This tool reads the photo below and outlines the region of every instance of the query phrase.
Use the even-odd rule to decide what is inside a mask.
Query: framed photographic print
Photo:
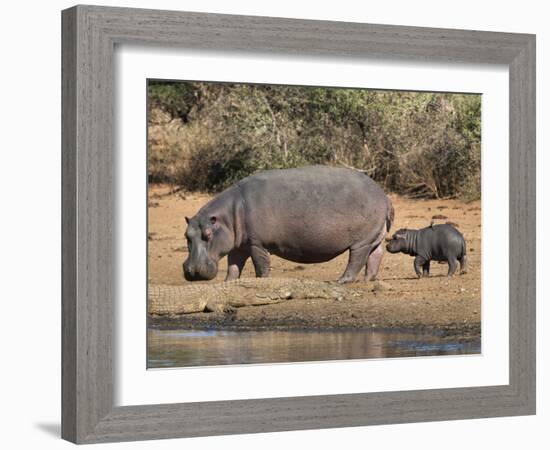
[[[531,35],[85,6],[63,10],[63,396],[62,437],[82,443],[246,433],[529,414],[535,413],[535,38]]]

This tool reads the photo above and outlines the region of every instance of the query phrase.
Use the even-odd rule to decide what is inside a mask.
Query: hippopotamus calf
[[[391,253],[396,253],[401,252],[415,257],[414,262],[414,269],[418,277],[429,276],[430,261],[444,261],[448,263],[448,276],[452,276],[455,272],[459,261],[460,265],[460,274],[466,273],[466,246],[464,238],[458,230],[449,224],[441,224],[439,225],[433,225],[419,230],[401,229],[397,231],[387,245],[387,250]]]
[[[374,279],[378,271],[383,253],[382,241],[392,222],[394,215],[392,204],[384,192],[370,177],[356,170],[323,166],[310,166],[300,168],[281,170],[272,170],[251,175],[219,194],[199,210],[195,216],[186,219],[188,225],[185,234],[187,240],[189,255],[183,265],[184,276],[188,281],[213,279],[217,273],[219,260],[227,254],[229,260],[226,281],[240,277],[246,261],[251,256],[257,277],[267,277],[270,269],[270,254],[299,263],[318,263],[328,261],[349,250],[349,261],[343,275],[337,280],[341,283],[354,281],[361,268],[365,266],[365,281]]]

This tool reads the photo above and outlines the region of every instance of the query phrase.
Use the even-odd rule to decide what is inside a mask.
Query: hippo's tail
[[[386,222],[386,226],[387,232],[389,232],[391,228],[393,221],[394,221],[395,213],[393,205],[389,197],[387,197],[387,203],[388,209],[387,207]]]

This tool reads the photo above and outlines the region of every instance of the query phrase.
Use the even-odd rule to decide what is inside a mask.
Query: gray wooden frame
[[[84,443],[261,432],[534,414],[535,410],[535,39],[534,35],[348,23],[86,6],[76,6],[62,12],[62,208],[62,437],[73,442]],[[212,402],[114,407],[112,358],[114,282],[113,244],[114,188],[113,171],[113,53],[115,44],[132,43],[184,48],[357,58],[372,57],[426,61],[506,64],[509,68],[510,94],[510,378],[508,385],[498,386]]]

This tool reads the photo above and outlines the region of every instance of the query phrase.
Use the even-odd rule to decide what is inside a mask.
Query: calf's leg
[[[458,262],[456,259],[452,258],[448,260],[448,262],[449,268],[447,276],[450,277],[452,277],[456,271],[458,266]]]
[[[424,257],[418,255],[418,256],[415,257],[414,262],[414,269],[416,274],[419,278],[422,277],[422,269],[424,265],[427,261]]]
[[[428,277],[429,275],[430,265],[430,261],[426,261],[426,263],[421,267],[423,268],[422,275],[424,277]]]
[[[459,259],[460,267],[460,274],[466,274],[467,272],[467,259],[466,255],[464,255]]]

